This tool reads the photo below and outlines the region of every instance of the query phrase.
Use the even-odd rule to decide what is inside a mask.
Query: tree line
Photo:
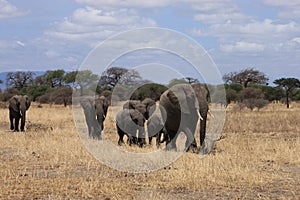
[[[173,79],[166,85],[156,84],[148,80],[144,80],[137,71],[119,67],[111,67],[104,72],[99,76],[88,70],[75,71],[67,72],[62,69],[47,71],[41,75],[37,75],[32,71],[23,72],[25,71],[9,72],[6,77],[6,89],[0,92],[0,100],[6,101],[12,96],[16,94],[27,95],[34,101],[42,103],[51,103],[68,105],[72,103],[72,93],[76,92],[79,95],[84,95],[91,92],[109,97],[118,84],[118,91],[115,95],[122,99],[122,91],[129,87],[139,84],[143,86],[134,91],[131,97],[133,99],[143,99],[147,97],[158,100],[160,95],[169,87],[181,83],[187,83],[191,84],[200,82],[192,77],[186,77],[182,79]],[[300,101],[300,81],[296,78],[281,78],[277,79],[273,82],[276,86],[273,87],[268,85],[268,77],[263,73],[252,68],[228,73],[223,76],[224,85],[208,85],[210,88],[211,95],[218,95],[218,90],[225,87],[226,95],[226,101],[222,100],[220,103],[226,105],[232,102],[236,102],[241,108],[246,107],[252,110],[255,108],[260,109],[268,103],[272,101],[282,101],[289,107],[291,100]],[[0,84],[4,84],[1,79]]]

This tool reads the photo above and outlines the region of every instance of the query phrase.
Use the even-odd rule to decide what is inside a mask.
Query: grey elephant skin
[[[156,108],[156,102],[150,98],[146,98],[142,101],[138,100],[130,100],[128,101],[123,105],[123,109],[134,109],[138,111],[144,116],[145,120],[148,120],[153,114]],[[137,141],[134,137],[133,139],[133,143],[137,143]],[[149,144],[152,140],[152,137],[149,137]],[[156,134],[152,135],[154,136],[158,135]],[[157,123],[156,125],[158,125]]]
[[[124,110],[119,111],[116,116],[116,124],[117,130],[119,137],[118,144],[120,145],[125,144],[123,138],[125,134],[128,138],[129,145],[134,144],[138,144],[141,148],[145,143],[145,131],[144,127],[145,119],[142,113],[140,112],[136,109],[122,109]],[[138,136],[136,135],[137,133],[138,131]]]
[[[203,119],[200,120],[200,141],[201,149],[204,149],[204,142],[206,134],[207,115],[209,108],[208,104],[209,96],[208,90],[207,90],[205,85],[201,84],[193,84],[192,87],[194,90],[197,97],[197,99],[199,106],[199,112],[201,116]]]
[[[104,122],[106,117],[109,104],[107,99],[103,96],[95,98],[89,97],[81,97],[80,102],[80,104],[83,109],[85,116],[86,123],[88,127],[88,133],[90,138],[99,139],[101,139],[101,135],[102,131],[104,128]]]
[[[161,116],[160,116],[156,114],[152,114],[150,118],[147,121],[147,128],[148,132],[149,144],[151,145],[153,136],[154,137],[156,137],[156,146],[159,147],[160,145],[160,143],[164,142],[165,138],[164,136],[164,141],[161,141],[161,136],[163,135],[165,136],[164,131],[164,124],[162,119]]]
[[[160,107],[161,113],[165,122],[165,130],[168,137],[166,144],[166,149],[169,150],[176,149],[176,141],[177,137],[180,132],[184,132],[186,134],[187,138],[185,146],[185,150],[193,149],[195,152],[196,148],[196,142],[194,136],[195,131],[198,120],[198,113],[199,107],[196,95],[194,89],[188,84],[179,84],[172,87],[163,93],[160,98]]]
[[[21,131],[24,131],[26,116],[26,111],[29,109],[31,102],[28,96],[24,95],[24,96],[19,95],[15,95],[9,99],[9,109],[10,125],[10,129],[14,131],[19,131],[19,122],[21,118],[21,123],[20,127]]]

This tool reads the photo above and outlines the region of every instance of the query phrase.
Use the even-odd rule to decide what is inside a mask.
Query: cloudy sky
[[[246,1],[240,0],[148,0],[55,0],[49,1],[27,0],[0,0],[0,72],[15,70],[28,70],[55,69],[62,68],[66,70],[77,70],[89,52],[98,44],[108,38],[121,32],[144,27],[157,27],[175,30],[183,33],[199,43],[207,51],[214,61],[222,74],[229,72],[251,67],[262,71],[270,78],[270,82],[277,78],[284,77],[293,77],[300,78],[300,0],[294,0],[287,1],[277,0]]]

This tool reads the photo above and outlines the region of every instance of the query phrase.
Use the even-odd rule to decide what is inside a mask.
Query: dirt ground
[[[0,109],[0,199],[300,199],[300,105],[294,103],[289,111],[282,104],[271,104],[266,108],[259,111],[238,110],[231,104],[227,109],[226,119],[222,134],[222,139],[217,142],[216,149],[206,157],[202,158],[197,154],[188,152],[171,164],[153,172],[147,173],[133,173],[123,172],[110,168],[93,157],[84,146],[75,126],[71,107],[54,106],[44,105],[40,109],[34,103],[27,113],[26,132],[13,132],[9,131],[8,109]],[[117,135],[114,122],[110,107],[103,134],[114,144],[117,145]],[[156,150],[155,146],[147,146],[143,149],[124,145],[123,149],[135,152],[147,152]]]

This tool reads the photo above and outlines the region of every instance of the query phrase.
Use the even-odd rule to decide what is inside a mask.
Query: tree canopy
[[[286,103],[288,109],[289,107],[289,101],[290,95],[293,89],[298,88],[296,87],[300,87],[300,83],[299,79],[293,78],[279,78],[281,79],[276,79],[274,82],[274,84],[278,85],[280,87],[284,88],[286,93]]]
[[[16,89],[18,90],[23,89],[21,88],[31,85],[33,81],[33,77],[34,73],[30,71],[25,72],[23,71],[18,71],[16,72],[9,72],[6,77],[6,81],[7,87],[17,88]]]
[[[266,75],[262,72],[259,71],[252,68],[247,68],[249,69],[246,69],[238,71],[228,73],[223,76],[223,79],[225,83],[230,83],[241,84],[245,89],[250,83],[257,84],[267,84],[268,79]]]

